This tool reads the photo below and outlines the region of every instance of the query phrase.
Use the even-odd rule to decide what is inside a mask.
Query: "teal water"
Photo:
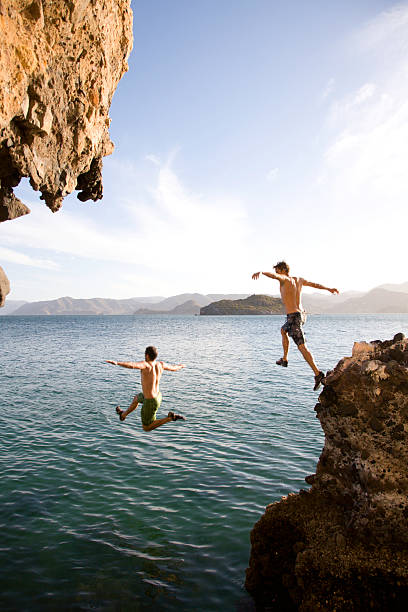
[[[323,435],[313,410],[318,394],[312,391],[313,375],[295,348],[291,350],[289,367],[285,370],[273,365],[281,353],[279,331],[282,317],[0,317],[0,462],[0,527],[0,604],[2,610],[239,610],[253,610],[252,601],[243,588],[250,549],[249,532],[268,504],[291,492],[305,487],[304,476],[313,472],[323,444]],[[354,340],[386,339],[401,331],[407,333],[408,315],[334,316],[310,316],[305,328],[308,344],[322,370],[331,369],[343,355],[350,355]],[[148,344],[155,344],[163,361],[187,363],[187,368],[177,373],[165,373],[162,380],[163,403],[159,412],[164,416],[169,409],[183,413],[189,420],[169,424],[149,434],[142,431],[136,411],[121,425],[113,411],[116,404],[126,407],[140,388],[140,373],[105,364],[104,359],[139,360]]]

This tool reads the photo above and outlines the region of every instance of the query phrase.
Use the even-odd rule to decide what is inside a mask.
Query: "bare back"
[[[163,363],[155,360],[154,362],[145,361],[145,367],[141,371],[141,382],[143,394],[146,399],[156,398],[159,392],[159,387],[160,381],[163,371]]]
[[[287,276],[283,280],[279,280],[281,297],[287,314],[303,311],[301,300],[301,293],[303,285],[303,278]]]

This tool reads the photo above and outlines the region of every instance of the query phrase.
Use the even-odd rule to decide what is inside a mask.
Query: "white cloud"
[[[184,186],[168,163],[160,168],[155,186],[149,191],[150,198],[144,201],[139,197],[137,206],[130,206],[129,211],[134,218],[135,236],[138,247],[138,261],[147,267],[162,272],[164,277],[175,273],[185,278],[185,286],[191,287],[194,281],[198,287],[209,283],[225,269],[225,273],[232,275],[232,266],[244,265],[246,249],[247,227],[246,213],[242,203],[238,199],[227,196],[212,196],[195,193]]]
[[[361,45],[371,52],[373,80],[364,83],[355,90],[333,104],[329,114],[330,120],[329,125],[333,135],[325,155],[326,184],[329,176],[331,188],[336,187],[343,199],[353,197],[359,200],[359,205],[368,200],[373,204],[381,201],[389,206],[407,197],[407,181],[406,162],[408,158],[408,59],[404,43],[408,40],[408,4],[403,4],[383,13],[362,29],[360,36],[356,37],[356,47],[361,50]],[[403,40],[404,44],[397,45],[399,52],[395,55],[396,38]]]
[[[160,159],[155,155],[153,154],[149,154],[145,156],[145,160],[149,161],[155,165],[156,166],[160,166],[161,164]]]
[[[320,96],[320,101],[323,102],[333,93],[335,85],[335,80],[332,76],[328,81],[323,91]]]
[[[327,124],[327,145],[322,157],[321,167],[317,171],[316,194],[325,205],[325,215],[332,248],[340,252],[345,265],[349,261],[356,275],[356,261],[364,272],[360,287],[365,282],[372,286],[379,283],[378,278],[388,279],[394,272],[399,275],[396,282],[401,282],[406,274],[404,263],[406,259],[404,241],[395,239],[395,233],[408,224],[408,183],[407,174],[408,144],[408,59],[404,41],[408,41],[408,5],[400,5],[376,18],[357,35],[354,46],[356,74],[361,74],[361,85],[334,101],[329,110]],[[389,253],[395,262],[395,271],[388,268],[384,253]],[[395,36],[401,40],[396,45]],[[371,264],[367,270],[366,261]]]
[[[50,260],[33,258],[23,253],[10,249],[4,247],[0,247],[0,260],[18,264],[26,266],[46,269],[51,270],[55,270],[60,267],[54,262]]]
[[[384,46],[387,46],[387,51],[390,53],[396,52],[400,54],[408,49],[407,31],[408,27],[408,3],[404,2],[396,5],[381,13],[369,22],[361,29],[355,33],[354,40],[354,46],[368,52],[381,53]]]
[[[360,108],[363,104],[368,102],[375,94],[377,87],[375,83],[366,83],[355,91],[349,94],[342,99],[334,101],[330,109],[329,116],[329,125],[337,127],[340,121],[348,122],[353,116],[357,116],[360,120],[363,111],[366,115],[372,111],[369,107],[362,109]]]
[[[171,295],[176,282],[181,289],[206,286],[211,290],[217,288],[225,277],[240,277],[239,266],[244,266],[246,261],[247,227],[246,213],[243,204],[236,197],[198,194],[185,187],[168,162],[155,170],[154,180],[147,176],[142,186],[140,169],[130,164],[126,164],[126,180],[124,198],[117,191],[115,204],[116,222],[107,228],[98,217],[91,219],[79,210],[74,213],[65,208],[53,215],[45,207],[33,206],[33,212],[16,224],[11,224],[3,229],[2,243],[17,249],[36,249],[40,252],[52,252],[92,260],[118,263],[118,275],[127,272],[133,267],[140,286],[143,280],[144,293],[165,293],[165,287]],[[131,174],[135,169],[135,181]],[[122,181],[118,178],[118,190]]]

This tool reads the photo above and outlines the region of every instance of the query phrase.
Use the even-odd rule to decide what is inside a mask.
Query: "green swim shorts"
[[[141,410],[141,416],[142,424],[146,426],[150,425],[156,419],[156,415],[157,411],[160,406],[162,399],[162,395],[160,391],[156,397],[157,398],[145,398],[142,392],[137,395],[137,399],[139,403],[143,403]]]

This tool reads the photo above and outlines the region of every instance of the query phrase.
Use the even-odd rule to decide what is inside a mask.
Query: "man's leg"
[[[128,408],[127,410],[121,410],[119,406],[116,407],[116,411],[120,418],[120,421],[124,421],[127,416],[137,408],[139,402],[137,398],[137,396],[135,396],[132,402]]]
[[[281,330],[282,339],[283,353],[283,360],[287,361],[288,354],[289,348],[289,337],[285,330],[284,331],[282,327]]]
[[[160,419],[158,419],[154,420],[151,424],[147,425],[142,424],[144,432],[145,431],[151,431],[169,422],[179,420],[186,420],[183,416],[176,414],[172,412],[169,412],[167,417]]]
[[[155,429],[173,420],[171,416],[167,416],[167,417],[161,419],[157,419],[152,423],[149,425],[141,425],[143,426],[143,430],[147,432]]]
[[[324,381],[324,372],[320,371],[316,365],[314,361],[313,356],[307,348],[305,344],[300,344],[302,345],[298,345],[298,348],[301,353],[306,361],[312,369],[315,375],[314,377],[315,381],[314,387],[314,391],[316,391]]]
[[[308,349],[305,344],[300,344],[298,348],[305,360],[309,365],[312,369],[315,375],[319,375],[319,370],[314,361],[314,359],[311,353]]]
[[[282,340],[283,352],[283,357],[276,361],[276,364],[283,367],[287,367],[288,363],[287,359],[289,348],[289,338],[287,333],[283,327],[281,329]]]

